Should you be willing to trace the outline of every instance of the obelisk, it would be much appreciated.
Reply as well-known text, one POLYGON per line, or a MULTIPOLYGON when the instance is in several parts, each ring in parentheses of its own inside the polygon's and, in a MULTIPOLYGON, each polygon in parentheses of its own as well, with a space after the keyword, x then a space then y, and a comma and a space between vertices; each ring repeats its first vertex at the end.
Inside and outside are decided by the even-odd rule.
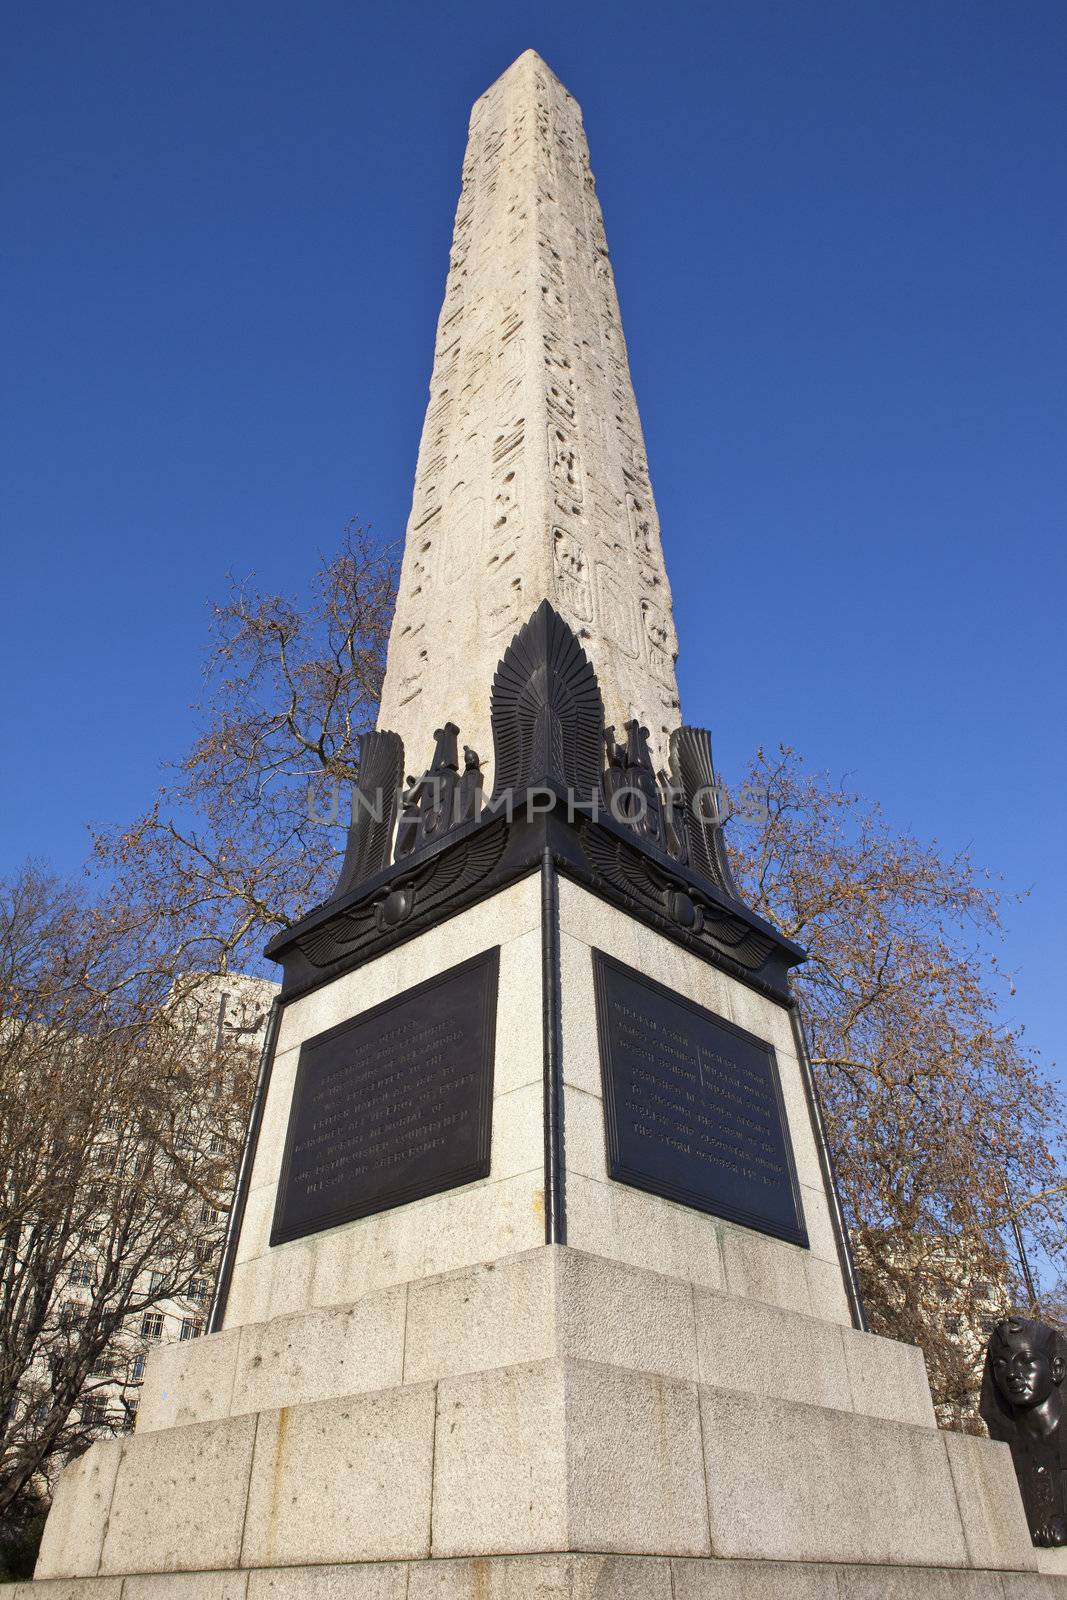
POLYGON ((669 731, 681 720, 674 665, 677 643, 657 517, 603 223, 579 106, 540 57, 528 49, 474 105, 414 489, 379 723, 402 736, 411 772, 427 766, 441 714, 441 685, 467 742, 490 764, 488 685, 505 644, 541 601, 547 598, 572 627, 597 671, 609 726, 637 719, 649 728, 654 755, 663 763, 669 731))
POLYGON ((1014 1600, 1067 1594, 1047 1551, 1035 1556, 1007 1446, 938 1431, 921 1353, 867 1332, 816 1092, 788 979, 804 953, 745 905, 731 874, 718 812, 703 803, 714 780, 708 731, 679 725, 667 581, 578 107, 537 56, 528 51, 475 107, 379 730, 361 748, 350 846, 334 893, 269 945, 285 976, 267 1036, 207 1337, 152 1352, 133 1436, 98 1442, 62 1474, 28 1600, 840 1600, 1014 1600), (494 772, 487 805, 478 807, 478 762, 457 755, 460 736, 494 772), (395 811, 400 771, 422 775, 395 811))

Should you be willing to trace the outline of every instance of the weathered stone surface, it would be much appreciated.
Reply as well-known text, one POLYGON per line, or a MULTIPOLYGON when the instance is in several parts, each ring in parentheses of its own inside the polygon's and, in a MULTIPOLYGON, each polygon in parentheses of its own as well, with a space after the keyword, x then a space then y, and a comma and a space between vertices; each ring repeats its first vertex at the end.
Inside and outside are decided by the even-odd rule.
POLYGON ((494 1095, 503 1096, 516 1089, 543 1082, 543 1047, 541 987, 541 932, 539 925, 500 944, 499 993, 506 1003, 498 1004, 496 1022, 497 1047, 494 1074, 494 1095))
MULTIPOLYGON (((1067 1575, 1025 1574, 1002 1573, 1000 1577, 1003 1591, 1004 1600, 1064 1600, 1067 1595, 1067 1575)), ((1057 1558, 1063 1555, 1063 1551, 1052 1551, 1052 1555, 1057 1558)), ((1039 1552, 1039 1561, 1050 1552, 1039 1552)))
POLYGON ((719 1225, 726 1290, 731 1294, 749 1297, 773 1305, 810 1314, 818 1308, 812 1307, 806 1270, 807 1252, 796 1246, 785 1244, 747 1229, 724 1223, 719 1225))
MULTIPOLYGON (((289 1112, 299 1060, 299 1050, 295 1041, 277 1050, 272 1064, 270 1090, 260 1130, 250 1186, 253 1193, 275 1182, 281 1165, 288 1126, 289 1112)), ((261 1248, 266 1248, 270 1227, 272 1207, 264 1207, 266 1213, 256 1233, 255 1244, 261 1248)), ((249 1255, 258 1253, 258 1249, 249 1248, 249 1255)), ((242 1236, 251 1231, 246 1227, 242 1229, 242 1236)))
POLYGON ((933 1428, 935 1421, 924 1362, 918 1349, 750 1299, 695 1289, 694 1294, 701 1381, 711 1385, 838 1409, 933 1428))
POLYGON ((696 1386, 641 1372, 627 1372, 590 1363, 567 1364, 566 1413, 570 1547, 577 1550, 655 1554, 697 1554, 710 1552, 706 1503, 699 1486, 700 1425, 696 1386))
POLYGON ((854 1325, 844 1279, 839 1261, 832 1262, 809 1256, 805 1264, 809 1301, 814 1313, 823 1320, 835 1322, 844 1327, 850 1328, 854 1325))
POLYGON ((434 1389, 429 1384, 260 1414, 249 1492, 241 1564, 249 1567, 406 1559, 429 1554, 431 1480, 434 1443, 434 1389))
POLYGON ((697 1378, 691 1290, 687 1283, 564 1248, 543 1246, 536 1250, 410 1286, 404 1380, 418 1381, 563 1356, 579 1358, 681 1378, 697 1378))
POLYGON ((1065 1600, 1067 1580, 1051 1576, 940 1568, 837 1565, 621 1555, 539 1554, 260 1569, 251 1572, 167 1574, 126 1578, 97 1578, 0 1585, 3 1600, 247 1600, 362 1600, 1065 1600))
POLYGON ((361 1220, 315 1236, 313 1245, 315 1263, 310 1302, 317 1306, 345 1306, 379 1289, 416 1280, 424 1274, 426 1213, 441 1197, 436 1197, 361 1220))
POLYGON ((25 1582, 14 1585, 0 1585, 0 1595, 11 1600, 121 1600, 122 1580, 117 1578, 97 1578, 25 1582))
POLYGON ((407 1600, 671 1600, 671 1562, 647 1557, 600 1555, 533 1555, 527 1556, 437 1560, 411 1564, 407 1600))
POLYGON ((970 1565, 979 1568, 1037 1569, 1036 1553, 1031 1541, 1008 1446, 987 1439, 945 1431, 940 1435, 948 1456, 965 1535, 970 1565))
POLYGON ((713 1386, 848 1410, 853 1406, 840 1327, 748 1299, 697 1289, 694 1293, 700 1381, 713 1386))
POLYGON ((137 1435, 165 1428, 224 1418, 232 1413, 233 1384, 238 1354, 239 1334, 236 1330, 207 1336, 199 1339, 157 1346, 149 1356, 137 1409, 137 1435))
POLYGON ((865 1414, 932 1427, 936 1424, 925 1361, 920 1348, 892 1340, 850 1330, 843 1330, 843 1343, 855 1409, 865 1414))
POLYGON ((402 1381, 406 1288, 400 1287, 368 1295, 349 1307, 307 1312, 241 1328, 232 1403, 234 1414, 266 1410, 393 1387, 402 1381))
POLYGON ((266 1256, 251 1261, 237 1264, 233 1271, 226 1304, 225 1325, 227 1330, 238 1328, 246 1323, 264 1321, 269 1314, 272 1261, 266 1256))
POLYGON ((247 1600, 248 1574, 244 1572, 200 1572, 129 1576, 124 1581, 122 1600, 247 1600))
POLYGON ((497 660, 517 629, 546 597, 581 637, 598 673, 609 722, 640 716, 662 762, 668 730, 680 720, 674 662, 677 647, 658 525, 607 249, 579 107, 539 57, 527 50, 473 107, 452 248, 381 705, 380 726, 402 734, 409 771, 426 766, 433 749, 433 731, 447 713, 484 758, 490 758, 489 689, 497 660))
POLYGON ((118 1471, 101 1561, 102 1573, 143 1573, 237 1568, 257 1419, 246 1417, 136 1436, 126 1444, 118 1471))
POLYGON ((837 1576, 839 1600, 1004 1600, 1000 1576, 992 1572, 954 1571, 943 1569, 904 1568, 895 1570, 879 1566, 842 1568, 837 1576))
MULTIPOLYGON (((670 1200, 618 1183, 604 1185, 610 1197, 610 1213, 613 1224, 612 1249, 603 1251, 631 1264, 713 1288, 725 1286, 721 1248, 721 1224, 711 1217, 670 1200)), ((600 1254, 596 1243, 584 1247, 600 1254)))
POLYGON ((105 1530, 125 1444, 116 1440, 98 1442, 63 1470, 54 1493, 52 1512, 47 1520, 35 1573, 38 1578, 94 1576, 99 1568, 105 1530))
POLYGON ((433 1548, 439 1556, 549 1550, 705 1553, 708 1549, 706 1511, 699 1478, 700 1439, 695 1386, 579 1362, 555 1362, 444 1379, 439 1386, 434 1481, 433 1548))
POLYGON ((505 1094, 494 1094, 490 1183, 535 1170, 543 1175, 544 1159, 543 1111, 544 1103, 543 1082, 532 1081, 505 1094))
POLYGON ((566 1137, 565 1155, 568 1173, 587 1177, 602 1184, 608 1181, 605 1140, 605 1123, 604 1104, 600 1092, 593 1094, 569 1085, 564 1090, 566 1137))
POLYGON ((251 1572, 248 1582, 248 1600, 406 1600, 408 1566, 404 1563, 377 1562, 357 1565, 264 1570, 251 1572))
POLYGON ((855 1414, 701 1388, 701 1411, 713 1553, 728 1557, 922 1565, 967 1566, 967 1550, 948 1461, 939 1434, 934 1430, 861 1417, 855 1414))
POLYGON ((681 1379, 696 1380, 698 1373, 691 1286, 686 1282, 657 1273, 559 1248, 553 1252, 557 1286, 557 1311, 560 1355, 681 1379))
POLYGON ((434 1468, 433 1555, 480 1555, 568 1548, 565 1374, 560 1363, 548 1363, 452 1377, 439 1383, 434 1468))
POLYGON ((406 1382, 419 1382, 466 1372, 527 1363, 550 1357, 556 1353, 554 1251, 545 1247, 496 1262, 483 1264, 411 1285, 408 1295, 404 1368, 406 1382))
POLYGON ((673 1581, 673 1600, 839 1600, 836 1571, 830 1568, 809 1566, 791 1562, 755 1563, 744 1561, 690 1560, 675 1559, 671 1564, 673 1581))

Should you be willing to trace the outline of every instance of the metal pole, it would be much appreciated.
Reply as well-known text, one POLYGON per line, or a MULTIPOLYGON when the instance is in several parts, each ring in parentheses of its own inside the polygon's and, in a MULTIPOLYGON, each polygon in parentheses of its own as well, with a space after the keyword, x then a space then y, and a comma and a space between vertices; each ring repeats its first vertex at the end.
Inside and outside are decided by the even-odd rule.
POLYGON ((261 1126, 282 1009, 280 999, 274 998, 268 1019, 249 1119, 233 1200, 228 1219, 220 1265, 207 1326, 207 1333, 219 1332, 224 1318, 233 1271, 234 1263, 261 1126))
POLYGON ((541 876, 542 1000, 544 1092, 543 1099, 545 1195, 545 1236, 547 1244, 566 1244, 566 1230, 564 1184, 561 1023, 560 990, 560 945, 558 876, 550 845, 542 851, 541 876))
POLYGON ((1021 1268, 1028 1295, 1031 1314, 1036 1317, 1039 1313, 1039 1302, 1027 1255, 1022 1231, 1015 1213, 1006 1175, 1002 1171, 1002 1184, 1008 1205, 1008 1215, 1015 1241, 1021 1268))
POLYGON ((790 1013, 794 1038, 830 1211, 839 1260, 844 1280, 854 1326, 860 1331, 869 1331, 859 1280, 839 1193, 835 1168, 826 1133, 820 1095, 811 1065, 799 1003, 794 995, 790 1013))

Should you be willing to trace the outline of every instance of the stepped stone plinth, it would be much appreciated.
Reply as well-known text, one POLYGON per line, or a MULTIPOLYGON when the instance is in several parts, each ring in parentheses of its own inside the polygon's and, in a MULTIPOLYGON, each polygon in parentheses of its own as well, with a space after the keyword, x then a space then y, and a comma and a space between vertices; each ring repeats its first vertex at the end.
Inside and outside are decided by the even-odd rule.
POLYGON ((348 851, 335 895, 271 944, 285 979, 272 1019, 208 1337, 153 1353, 133 1435, 96 1445, 62 1474, 33 1584, 16 1585, 17 1600, 904 1600, 1033 1600, 1067 1593, 1052 1556, 1033 1549, 1007 1446, 938 1430, 921 1353, 867 1332, 789 973, 804 954, 745 906, 729 873, 707 733, 679 724, 668 583, 579 108, 539 58, 528 51, 475 106, 378 731, 364 741, 348 851), (406 769, 423 775, 396 800, 406 769))

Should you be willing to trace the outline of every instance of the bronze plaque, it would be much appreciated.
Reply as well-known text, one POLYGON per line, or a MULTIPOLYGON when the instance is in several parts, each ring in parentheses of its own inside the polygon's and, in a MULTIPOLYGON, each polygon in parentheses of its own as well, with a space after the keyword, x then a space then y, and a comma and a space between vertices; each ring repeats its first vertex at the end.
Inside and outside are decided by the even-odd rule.
POLYGON ((493 949, 387 1002, 305 1042, 301 1047, 270 1244, 287 1241, 484 1177, 489 1174, 494 1041, 499 949, 493 949))
POLYGON ((772 1046, 599 951, 593 951, 597 1020, 605 1108, 608 1173, 612 1178, 802 1246, 808 1244, 774 1052, 772 1046))

